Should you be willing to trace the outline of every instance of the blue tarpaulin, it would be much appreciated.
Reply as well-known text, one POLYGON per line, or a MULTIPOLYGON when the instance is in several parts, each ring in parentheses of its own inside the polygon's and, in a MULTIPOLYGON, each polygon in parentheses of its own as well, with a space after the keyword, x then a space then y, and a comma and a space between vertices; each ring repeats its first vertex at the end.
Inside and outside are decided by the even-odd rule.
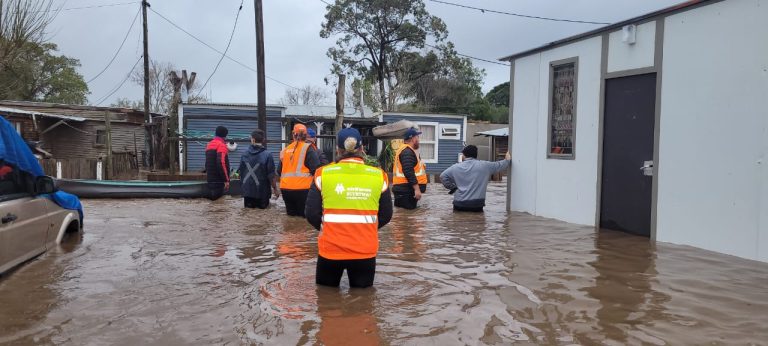
POLYGON ((43 171, 39 163, 29 147, 23 139, 18 134, 13 126, 4 118, 0 117, 0 159, 15 166, 20 170, 28 173, 36 177, 44 175, 43 171))
MULTIPOLYGON (((0 116, 0 160, 12 165, 18 169, 28 173, 35 177, 44 175, 42 168, 26 142, 20 137, 13 126, 4 118, 0 116)), ((77 196, 61 191, 46 196, 55 202, 56 204, 65 209, 78 211, 80 217, 81 225, 83 221, 83 210, 79 199, 77 196)))

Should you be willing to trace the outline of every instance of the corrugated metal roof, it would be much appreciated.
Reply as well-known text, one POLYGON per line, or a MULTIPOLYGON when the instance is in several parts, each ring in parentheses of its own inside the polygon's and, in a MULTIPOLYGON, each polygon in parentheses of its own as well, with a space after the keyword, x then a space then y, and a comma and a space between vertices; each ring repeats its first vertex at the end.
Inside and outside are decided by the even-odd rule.
POLYGON ((9 113, 43 117, 52 118, 71 121, 82 122, 86 120, 86 118, 81 117, 53 114, 31 111, 21 109, 4 107, 0 107, 0 113, 9 113))
MULTIPOLYGON (((34 112, 63 115, 84 118, 85 120, 103 122, 104 118, 105 112, 111 112, 112 121, 139 124, 144 124, 144 111, 127 108, 113 107, 102 107, 79 105, 57 104, 40 102, 18 101, 11 101, 5 100, 0 102, 0 106, 34 112)), ((150 113, 154 117, 162 116, 156 113, 150 113)))
MULTIPOLYGON (((205 103, 183 103, 184 106, 208 106, 231 107, 238 107, 253 108, 257 108, 259 104, 249 103, 225 103, 207 102, 205 103)), ((285 108, 285 106, 283 105, 271 104, 267 104, 266 107, 271 108, 285 108)))
MULTIPOLYGON (((286 116, 290 117, 295 116, 329 117, 335 117, 336 113, 336 109, 335 106, 326 106, 318 105, 320 106, 308 105, 286 105, 286 116)), ((379 114, 375 114, 369 107, 364 107, 364 111, 362 114, 359 109, 352 107, 345 107, 344 112, 344 117, 353 118, 377 118, 379 114)))
POLYGON ((626 25, 633 24, 656 17, 673 14, 711 3, 719 2, 724 0, 690 0, 685 2, 666 8, 640 16, 636 17, 609 25, 577 35, 569 37, 511 55, 498 59, 501 61, 510 61, 522 57, 557 47, 569 43, 601 34, 607 31, 611 31, 622 27, 626 25))
POLYGON ((484 136, 489 137, 487 136, 494 137, 508 137, 509 133, 509 128, 507 127, 503 127, 505 128, 500 128, 498 129, 479 132, 474 135, 477 136, 484 136))

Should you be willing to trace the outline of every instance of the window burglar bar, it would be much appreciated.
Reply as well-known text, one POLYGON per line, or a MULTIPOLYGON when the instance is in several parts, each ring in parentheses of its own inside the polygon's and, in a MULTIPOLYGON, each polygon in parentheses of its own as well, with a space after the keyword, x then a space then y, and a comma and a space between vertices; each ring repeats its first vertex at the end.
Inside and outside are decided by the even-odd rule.
POLYGON ((551 135, 550 149, 549 154, 556 155, 564 155, 569 156, 573 154, 574 117, 574 112, 576 80, 575 81, 576 69, 575 63, 569 63, 553 67, 552 94, 552 104, 550 117, 551 135))

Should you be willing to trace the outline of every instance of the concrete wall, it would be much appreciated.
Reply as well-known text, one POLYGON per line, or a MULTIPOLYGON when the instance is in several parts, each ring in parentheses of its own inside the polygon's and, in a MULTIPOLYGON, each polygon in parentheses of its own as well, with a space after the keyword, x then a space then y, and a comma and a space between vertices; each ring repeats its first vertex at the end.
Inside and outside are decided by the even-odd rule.
POLYGON ((467 145, 474 145, 478 147, 478 159, 483 160, 491 160, 492 156, 490 151, 492 138, 484 136, 475 136, 475 134, 479 132, 498 129, 508 127, 507 124, 477 123, 470 123, 467 124, 467 137, 465 141, 467 145))
POLYGON ((634 69, 645 68, 654 66, 654 61, 656 30, 656 22, 654 21, 636 26, 636 42, 632 45, 622 42, 623 32, 620 30, 609 33, 609 43, 607 72, 615 72, 634 69))
POLYGON ((666 18, 663 63, 663 80, 661 106, 659 180, 657 240, 690 245, 747 258, 768 261, 768 139, 768 108, 764 105, 768 97, 768 2, 756 0, 732 0, 701 7, 666 18))
POLYGON ((598 136, 602 38, 595 37, 515 60, 515 86, 514 105, 512 191, 511 209, 585 225, 595 225, 596 204, 598 136), (578 57, 578 76, 576 114, 575 160, 547 159, 547 152, 549 100, 549 80, 550 62, 578 57))

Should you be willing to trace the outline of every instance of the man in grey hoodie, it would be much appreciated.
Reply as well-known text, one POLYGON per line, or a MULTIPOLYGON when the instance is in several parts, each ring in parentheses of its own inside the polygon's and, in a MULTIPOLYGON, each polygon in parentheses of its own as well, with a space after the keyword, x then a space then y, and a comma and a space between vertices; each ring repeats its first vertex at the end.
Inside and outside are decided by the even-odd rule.
POLYGON ((459 211, 482 212, 485 205, 485 198, 487 188, 491 175, 506 170, 510 166, 511 162, 509 152, 504 160, 493 162, 477 160, 478 148, 473 145, 468 145, 462 151, 463 161, 453 165, 441 173, 440 177, 441 181, 445 188, 449 189, 451 194, 455 193, 453 205, 455 211, 459 211))

